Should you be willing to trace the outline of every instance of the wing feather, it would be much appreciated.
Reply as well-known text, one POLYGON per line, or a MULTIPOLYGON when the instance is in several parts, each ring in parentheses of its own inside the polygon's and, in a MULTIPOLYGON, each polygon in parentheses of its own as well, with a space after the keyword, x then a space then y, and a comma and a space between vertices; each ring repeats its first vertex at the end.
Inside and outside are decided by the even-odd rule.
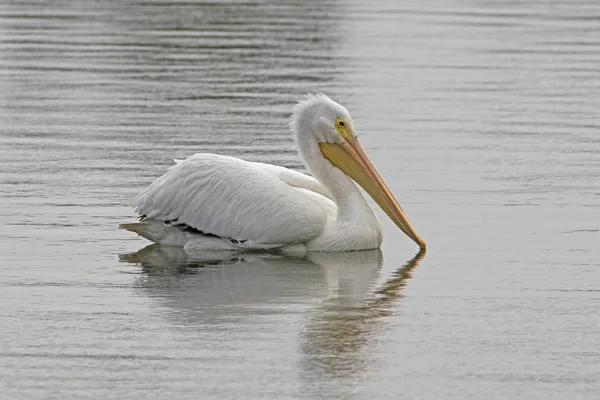
POLYGON ((319 194, 327 198, 332 199, 332 197, 328 190, 316 179, 308 175, 283 167, 264 163, 254 162, 253 164, 284 182, 292 186, 306 189, 319 194))
POLYGON ((137 212, 150 218, 184 224, 203 232, 223 237, 265 245, 303 243, 317 236, 322 232, 327 218, 326 210, 314 196, 310 196, 295 188, 253 163, 230 157, 211 154, 196 154, 183 161, 178 162, 134 199, 137 212))

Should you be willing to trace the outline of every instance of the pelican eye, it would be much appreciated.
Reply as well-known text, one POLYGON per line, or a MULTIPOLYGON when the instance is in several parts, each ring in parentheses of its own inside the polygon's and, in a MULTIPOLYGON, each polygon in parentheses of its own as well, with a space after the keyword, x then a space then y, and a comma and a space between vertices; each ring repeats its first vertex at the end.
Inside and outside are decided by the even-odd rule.
POLYGON ((348 127, 348 123, 344 120, 340 118, 337 118, 335 122, 336 131, 343 137, 347 140, 351 140, 352 136, 350 132, 348 127))

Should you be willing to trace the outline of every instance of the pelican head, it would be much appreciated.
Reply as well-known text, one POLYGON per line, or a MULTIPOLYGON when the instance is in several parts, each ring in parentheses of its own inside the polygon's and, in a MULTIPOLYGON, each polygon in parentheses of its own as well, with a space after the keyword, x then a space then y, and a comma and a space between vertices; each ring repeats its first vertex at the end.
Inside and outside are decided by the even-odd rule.
POLYGON ((360 144, 349 113, 345 108, 325 95, 308 95, 306 100, 300 102, 295 106, 291 127, 295 133, 301 153, 314 175, 317 172, 315 166, 327 160, 362 187, 400 229, 425 251, 426 243, 417 233, 408 218, 360 144))

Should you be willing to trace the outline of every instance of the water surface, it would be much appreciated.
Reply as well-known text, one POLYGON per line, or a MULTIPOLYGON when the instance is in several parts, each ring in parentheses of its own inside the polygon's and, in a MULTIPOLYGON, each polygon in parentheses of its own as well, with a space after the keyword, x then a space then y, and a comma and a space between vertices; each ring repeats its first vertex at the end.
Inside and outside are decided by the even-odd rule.
POLYGON ((25 1, 3 1, 0 12, 0 388, 5 397, 24 399, 101 398, 196 398, 551 399, 600 397, 600 338, 597 316, 600 312, 600 141, 597 111, 600 107, 600 6, 594 1, 401 1, 238 2, 160 1, 25 1), (325 92, 348 108, 369 154, 428 245, 428 254, 415 256, 415 247, 380 211, 385 237, 381 252, 307 256, 207 254, 194 259, 178 250, 153 246, 116 226, 135 217, 127 202, 178 159, 196 152, 216 152, 303 170, 287 125, 293 103, 308 91, 325 92))

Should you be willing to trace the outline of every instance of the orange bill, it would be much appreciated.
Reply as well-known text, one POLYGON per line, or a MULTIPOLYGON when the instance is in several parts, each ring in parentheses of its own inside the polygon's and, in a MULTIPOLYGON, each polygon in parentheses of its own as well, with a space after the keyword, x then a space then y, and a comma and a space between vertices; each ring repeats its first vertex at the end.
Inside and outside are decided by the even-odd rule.
POLYGON ((325 158, 351 178, 365 190, 400 229, 416 243, 418 244, 421 250, 426 250, 426 243, 417 233, 399 204, 364 151, 357 138, 354 137, 349 141, 342 144, 323 142, 319 142, 320 149, 325 158))

